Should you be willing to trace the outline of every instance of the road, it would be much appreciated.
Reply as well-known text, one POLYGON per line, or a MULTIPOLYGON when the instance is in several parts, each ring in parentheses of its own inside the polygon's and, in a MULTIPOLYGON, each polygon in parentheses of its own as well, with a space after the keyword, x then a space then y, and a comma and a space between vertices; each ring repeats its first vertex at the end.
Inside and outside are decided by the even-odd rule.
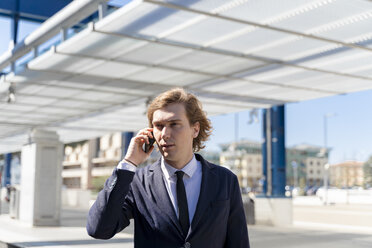
POLYGON ((351 232, 372 233, 372 205, 356 205, 339 204, 335 205, 319 206, 297 205, 294 205, 293 214, 294 224, 298 226, 318 227, 323 229, 344 230, 351 232))

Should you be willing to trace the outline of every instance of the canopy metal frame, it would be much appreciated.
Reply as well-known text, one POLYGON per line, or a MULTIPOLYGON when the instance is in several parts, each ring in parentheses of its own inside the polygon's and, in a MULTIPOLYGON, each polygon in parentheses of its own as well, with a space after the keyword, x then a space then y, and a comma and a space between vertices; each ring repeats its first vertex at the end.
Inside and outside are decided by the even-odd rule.
MULTIPOLYGON (((281 1, 280 6, 276 0, 256 1, 242 0, 230 1, 192 0, 186 1, 134 0, 107 16, 101 9, 101 19, 71 38, 64 37, 61 43, 42 54, 35 53, 31 60, 0 78, 0 153, 18 149, 27 139, 27 134, 33 127, 57 131, 64 143, 96 137, 108 132, 135 131, 146 126, 146 103, 162 91, 176 87, 183 87, 196 94, 201 100, 205 110, 209 116, 257 108, 264 108, 296 102, 372 89, 372 33, 369 28, 372 24, 372 2, 364 0, 315 0, 281 1), (9 85, 16 85, 16 102, 11 104, 5 103, 9 85), (329 10, 333 10, 332 15, 327 14, 329 10)), ((39 30, 25 39, 30 46, 26 48, 17 47, 17 51, 32 51, 32 44, 39 46, 40 42, 59 32, 65 33, 67 26, 58 24, 68 23, 73 25, 78 4, 74 3, 53 18, 39 30)), ((104 8, 105 1, 86 1, 78 6, 87 6, 81 18, 100 8, 104 8)), ((21 55, 7 52, 0 60, 3 69, 10 60, 13 64, 21 55)))

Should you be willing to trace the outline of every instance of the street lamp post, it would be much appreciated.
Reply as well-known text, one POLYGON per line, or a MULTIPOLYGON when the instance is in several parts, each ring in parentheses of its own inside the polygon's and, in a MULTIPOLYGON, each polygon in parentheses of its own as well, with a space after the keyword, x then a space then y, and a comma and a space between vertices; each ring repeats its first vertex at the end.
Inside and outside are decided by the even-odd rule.
MULTIPOLYGON (((327 155, 327 120, 328 118, 336 116, 336 113, 328 113, 323 116, 324 132, 324 148, 323 155, 325 159, 327 155)), ((327 162, 324 166, 324 202, 323 200, 324 205, 327 205, 328 197, 328 179, 329 175, 328 174, 329 170, 329 166, 328 161, 327 162)))
POLYGON ((298 187, 298 165, 296 161, 292 161, 291 163, 293 170, 293 177, 294 181, 293 183, 293 187, 296 188, 298 187))
POLYGON ((328 199, 328 177, 329 165, 327 162, 324 166, 324 191, 323 204, 326 205, 327 205, 328 199))

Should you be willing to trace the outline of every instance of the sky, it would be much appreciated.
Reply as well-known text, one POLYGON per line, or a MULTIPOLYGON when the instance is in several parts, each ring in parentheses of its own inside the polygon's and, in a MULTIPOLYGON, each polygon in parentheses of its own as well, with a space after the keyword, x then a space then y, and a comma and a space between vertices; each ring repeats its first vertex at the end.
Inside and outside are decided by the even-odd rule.
MULTIPOLYGON (((303 102, 286 104, 285 108, 286 146, 289 147, 294 145, 306 143, 311 145, 324 146, 324 131, 323 116, 327 114, 334 114, 334 116, 327 118, 327 141, 328 147, 332 149, 330 155, 329 162, 332 164, 348 160, 366 161, 372 154, 372 111, 370 107, 372 106, 372 90, 367 91, 312 100, 303 102)), ((249 111, 245 111, 237 114, 228 114, 210 117, 214 131, 213 134, 207 144, 206 150, 215 151, 220 151, 219 144, 233 142, 236 138, 235 126, 236 115, 238 115, 238 140, 247 139, 245 140, 262 141, 262 121, 262 114, 260 110, 259 115, 259 123, 248 124, 249 111)), ((0 56, 8 49, 10 38, 10 20, 0 16, 0 30, 2 35, 0 38, 0 56)), ((37 28, 38 24, 21 21, 19 28, 19 40, 21 40, 28 34, 37 28)))
MULTIPOLYGON (((311 145, 324 146, 324 115, 332 114, 332 117, 327 118, 327 147, 332 149, 330 155, 329 162, 333 164, 342 162, 346 160, 351 160, 366 161, 372 154, 372 111, 369 106, 372 106, 372 90, 343 95, 341 95, 287 104, 285 106, 285 142, 287 147, 305 143, 311 145)), ((236 140, 235 129, 235 114, 225 114, 227 115, 214 116, 210 118, 214 129, 213 134, 207 144, 207 150, 219 151, 219 144, 232 142, 236 140)), ((249 118, 249 111, 238 112, 239 125, 238 132, 238 140, 247 139, 245 140, 262 141, 262 115, 261 110, 259 116, 259 123, 248 124, 249 118)))

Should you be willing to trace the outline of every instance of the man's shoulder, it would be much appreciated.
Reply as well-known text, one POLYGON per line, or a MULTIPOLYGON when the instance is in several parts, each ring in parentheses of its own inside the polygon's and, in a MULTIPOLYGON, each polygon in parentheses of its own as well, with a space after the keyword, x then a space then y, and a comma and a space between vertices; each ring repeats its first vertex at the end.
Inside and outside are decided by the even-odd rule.
POLYGON ((236 175, 228 168, 224 166, 210 162, 205 159, 200 155, 197 155, 198 160, 203 164, 203 163, 210 169, 215 173, 216 173, 222 176, 231 177, 236 177, 236 175))
POLYGON ((237 177, 229 168, 216 164, 204 160, 204 164, 209 168, 209 175, 215 178, 210 181, 214 182, 218 182, 219 186, 219 187, 223 188, 225 187, 229 188, 234 185, 238 185, 238 179, 237 177))
POLYGON ((221 165, 215 164, 209 162, 210 164, 214 166, 214 172, 215 170, 218 174, 229 177, 236 177, 236 175, 227 167, 221 165))

